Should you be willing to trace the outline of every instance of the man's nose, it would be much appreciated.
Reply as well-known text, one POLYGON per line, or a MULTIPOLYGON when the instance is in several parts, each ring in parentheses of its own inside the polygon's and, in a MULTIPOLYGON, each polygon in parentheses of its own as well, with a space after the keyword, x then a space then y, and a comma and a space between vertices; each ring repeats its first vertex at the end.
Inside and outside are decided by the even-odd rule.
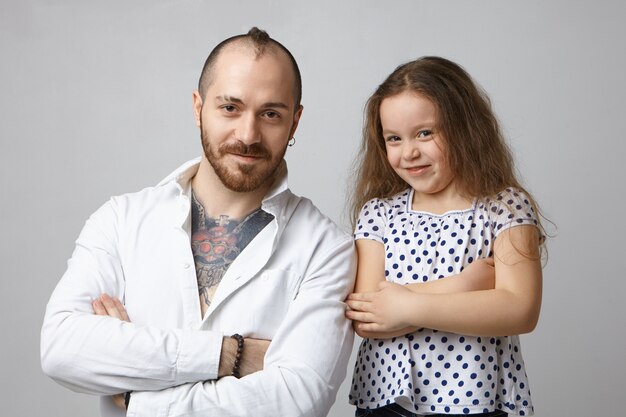
POLYGON ((259 141, 260 137, 259 122, 255 114, 245 114, 240 117, 238 125, 235 132, 236 139, 248 145, 259 141))

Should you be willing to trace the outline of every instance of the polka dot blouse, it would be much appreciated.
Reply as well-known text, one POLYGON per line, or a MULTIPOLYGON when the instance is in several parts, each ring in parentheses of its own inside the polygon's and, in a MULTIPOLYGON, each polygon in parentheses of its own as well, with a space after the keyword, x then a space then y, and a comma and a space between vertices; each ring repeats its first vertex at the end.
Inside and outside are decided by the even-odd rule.
MULTIPOLYGON (((359 348, 349 400, 360 408, 376 408, 395 402, 407 409, 417 413, 475 414, 498 410, 525 416, 534 414, 518 336, 496 337, 474 337, 428 329, 421 329, 414 333, 390 339, 364 339, 359 348)), ((355 239, 371 239, 382 243, 385 248, 385 274, 388 281, 405 284, 429 281, 460 273, 464 267, 476 259, 491 256, 494 238, 502 231, 515 225, 537 225, 537 217, 525 194, 510 188, 487 200, 476 202, 469 209, 449 212, 439 215, 411 210, 413 190, 411 189, 386 199, 372 199, 362 208, 355 232, 355 239)))

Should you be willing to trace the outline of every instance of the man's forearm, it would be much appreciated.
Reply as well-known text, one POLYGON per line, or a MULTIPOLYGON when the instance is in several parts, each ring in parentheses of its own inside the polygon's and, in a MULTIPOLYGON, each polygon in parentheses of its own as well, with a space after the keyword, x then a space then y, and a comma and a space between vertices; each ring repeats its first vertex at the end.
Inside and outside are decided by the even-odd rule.
POLYGON ((128 323, 112 318, 80 313, 66 313, 53 311, 46 317, 41 337, 42 357, 42 367, 45 373, 62 384, 76 391, 107 395, 133 390, 159 390, 180 384, 217 378, 222 336, 218 332, 183 330, 163 330, 159 328, 128 323))
MULTIPOLYGON (((241 377, 257 372, 263 369, 264 359, 265 354, 271 341, 251 338, 245 338, 243 341, 243 349, 241 349, 241 356, 237 365, 238 373, 241 377)), ((238 347, 238 343, 235 338, 224 336, 222 343, 218 374, 218 378, 232 375, 235 368, 235 363, 237 359, 238 347)))
MULTIPOLYGON (((318 334, 315 318, 303 319, 304 315, 310 311, 304 308, 297 316, 302 319, 301 326, 291 327, 290 335, 279 334, 267 354, 264 369, 239 379, 227 375, 217 380, 180 385, 163 391, 133 393, 128 413, 129 417, 146 417, 155 415, 199 417, 209 415, 218 415, 223 417, 248 416, 253 409, 255 415, 261 417, 289 416, 310 417, 325 415, 333 402, 338 388, 345 375, 353 341, 352 332, 347 321, 339 328, 326 327, 333 332, 327 333, 325 338, 318 334), (317 350, 308 348, 313 344, 317 344, 317 350)), ((334 316, 341 317, 343 313, 343 305, 336 307, 334 316)))
MULTIPOLYGON (((262 369, 265 352, 269 346, 270 341, 250 338, 244 340, 243 336, 237 334, 229 337, 223 336, 219 361, 218 378, 229 375, 238 376, 244 376, 262 369)), ((96 315, 115 318, 121 321, 127 322, 131 321, 125 306, 119 299, 112 297, 107 294, 103 294, 97 299, 92 302, 93 310, 96 315)))

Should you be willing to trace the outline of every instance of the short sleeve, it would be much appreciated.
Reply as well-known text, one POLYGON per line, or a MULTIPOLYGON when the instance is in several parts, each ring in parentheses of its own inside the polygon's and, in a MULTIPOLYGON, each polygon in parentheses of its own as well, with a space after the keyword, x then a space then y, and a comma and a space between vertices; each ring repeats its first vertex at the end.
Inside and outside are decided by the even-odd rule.
POLYGON ((537 214, 534 209, 527 194, 519 190, 512 188, 507 188, 488 201, 490 222, 494 237, 503 231, 511 227, 526 225, 531 225, 538 226, 537 214))
POLYGON ((383 243, 387 215, 386 215, 385 204, 379 199, 372 199, 365 204, 361 210, 356 225, 354 235, 354 239, 371 239, 383 243))

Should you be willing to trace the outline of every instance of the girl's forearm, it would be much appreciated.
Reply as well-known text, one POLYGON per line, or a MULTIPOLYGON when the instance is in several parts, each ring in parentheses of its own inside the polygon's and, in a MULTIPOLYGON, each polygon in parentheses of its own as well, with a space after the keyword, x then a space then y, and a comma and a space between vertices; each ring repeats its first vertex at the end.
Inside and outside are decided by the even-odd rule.
POLYGON ((510 291, 502 289, 447 294, 421 294, 417 293, 413 294, 414 301, 406 309, 407 323, 412 326, 428 328, 468 335, 481 336, 499 336, 528 333, 534 329, 538 320, 540 302, 529 302, 527 297, 519 297, 510 291))
POLYGON ((495 271, 493 258, 486 258, 475 261, 469 265, 459 274, 422 283, 408 284, 407 287, 415 292, 426 294, 447 294, 472 291, 486 290, 495 288, 495 271))

